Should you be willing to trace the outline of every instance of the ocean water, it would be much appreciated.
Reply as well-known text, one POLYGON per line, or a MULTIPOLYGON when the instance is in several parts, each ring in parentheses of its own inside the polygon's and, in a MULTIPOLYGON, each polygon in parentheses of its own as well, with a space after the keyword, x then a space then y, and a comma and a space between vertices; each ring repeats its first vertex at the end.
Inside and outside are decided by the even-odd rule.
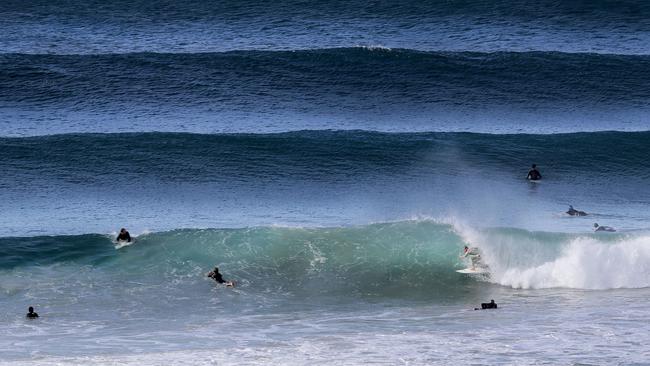
POLYGON ((650 218, 650 5, 644 1, 505 2, 465 1, 373 2, 91 1, 5 1, 0 8, 0 226, 0 365, 169 364, 208 365, 326 364, 449 365, 649 365, 650 218), (480 249, 488 275, 465 275, 454 272, 469 265, 459 257, 465 244, 480 249), (204 276, 216 265, 237 287, 224 288, 204 276), (126 226, 135 239, 131 245, 115 245, 115 234, 126 226), (536 184, 524 179, 531 164, 538 164, 544 179, 536 184), (615 233, 593 233, 594 222, 617 228, 615 233), (492 298, 500 305, 498 310, 473 311, 492 298), (575 218, 564 214, 570 204, 589 215, 575 218), (42 316, 34 321, 23 318, 29 305, 42 316))

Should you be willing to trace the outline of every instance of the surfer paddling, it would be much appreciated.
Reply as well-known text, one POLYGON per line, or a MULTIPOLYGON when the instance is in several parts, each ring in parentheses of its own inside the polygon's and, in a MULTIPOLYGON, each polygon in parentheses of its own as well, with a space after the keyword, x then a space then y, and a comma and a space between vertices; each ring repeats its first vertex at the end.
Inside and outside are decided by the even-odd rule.
POLYGON ((571 216, 587 216, 587 213, 583 211, 577 210, 571 205, 569 205, 569 209, 566 213, 571 216))
POLYGON ((474 310, 478 310, 493 309, 497 309, 498 307, 494 300, 492 299, 490 303, 481 303, 481 308, 474 308, 474 310))
POLYGON ((234 287, 234 282, 232 281, 227 281, 223 279, 222 275, 219 271, 218 267, 215 267, 214 270, 210 271, 207 275, 207 277, 209 277, 213 279, 218 283, 220 284, 224 284, 228 287, 234 287))
POLYGON ((613 228, 608 226, 602 226, 597 223, 594 223, 594 231, 597 232, 616 232, 616 229, 613 228))
POLYGON ((131 238, 130 234, 125 228, 121 228, 120 232, 117 237, 116 240, 118 242, 131 242, 131 238))

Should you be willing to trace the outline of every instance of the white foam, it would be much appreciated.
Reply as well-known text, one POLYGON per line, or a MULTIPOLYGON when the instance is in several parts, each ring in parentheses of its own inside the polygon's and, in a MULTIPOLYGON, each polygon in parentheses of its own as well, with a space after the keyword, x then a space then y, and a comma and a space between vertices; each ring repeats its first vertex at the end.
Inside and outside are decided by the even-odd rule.
POLYGON ((531 289, 552 288, 591 289, 595 290, 625 288, 641 288, 650 287, 650 235, 624 236, 614 241, 606 237, 597 235, 581 236, 554 236, 552 242, 547 238, 535 238, 534 233, 529 233, 525 237, 500 234, 494 232, 488 233, 482 230, 473 228, 456 218, 447 218, 446 222, 453 226, 454 230, 468 245, 478 247, 482 252, 482 259, 490 268, 490 281, 499 284, 515 288, 531 289), (556 255, 548 258, 555 251, 556 255))
POLYGON ((650 286, 650 237, 645 236, 633 238, 624 239, 612 244, 604 243, 593 237, 582 237, 574 239, 566 246, 558 258, 530 268, 507 268, 501 273, 493 274, 493 280, 497 283, 515 288, 551 288, 555 287, 583 289, 641 288, 650 286))

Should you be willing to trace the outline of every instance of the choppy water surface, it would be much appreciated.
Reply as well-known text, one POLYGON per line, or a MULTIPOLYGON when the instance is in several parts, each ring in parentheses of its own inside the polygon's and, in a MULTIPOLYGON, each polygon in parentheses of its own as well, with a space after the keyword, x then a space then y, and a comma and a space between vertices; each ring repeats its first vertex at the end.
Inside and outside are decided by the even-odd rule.
POLYGON ((117 1, 5 2, 0 13, 0 249, 0 364, 381 364, 516 364, 520 365, 645 364, 650 357, 647 299, 650 294, 650 128, 650 7, 643 1, 554 2, 340 2, 117 1), (479 248, 490 275, 470 276, 454 272, 469 265, 459 257, 464 244, 479 248), (236 288, 220 287, 204 276, 216 264, 236 288), (112 242, 119 227, 129 228, 136 242, 118 247, 112 242), (523 179, 532 163, 537 163, 544 178, 539 184, 523 179), (492 298, 500 305, 496 311, 472 310, 492 298), (617 228, 617 233, 593 233, 594 222, 617 228), (568 204, 589 213, 584 218, 565 215, 568 204), (30 304, 42 315, 35 321, 22 318, 30 304))

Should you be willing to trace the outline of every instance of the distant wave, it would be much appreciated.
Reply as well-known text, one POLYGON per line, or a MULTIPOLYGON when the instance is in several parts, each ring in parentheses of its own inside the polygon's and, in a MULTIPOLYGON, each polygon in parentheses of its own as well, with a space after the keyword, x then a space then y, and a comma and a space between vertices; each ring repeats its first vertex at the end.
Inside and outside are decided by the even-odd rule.
POLYGON ((236 50, 283 50, 313 48, 348 47, 359 44, 409 48, 430 51, 546 51, 648 54, 650 6, 644 1, 559 1, 555 0, 510 2, 506 1, 403 1, 385 0, 372 2, 331 0, 314 3, 297 0, 275 1, 209 2, 197 0, 177 2, 163 0, 153 1, 69 1, 55 4, 40 0, 26 2, 6 1, 0 14, 10 21, 4 22, 0 41, 5 51, 24 53, 52 53, 181 52, 185 53, 236 50))
POLYGON ((244 51, 220 53, 174 54, 147 53, 100 55, 40 55, 0 54, 0 105, 102 110, 114 105, 169 105, 184 107, 210 105, 215 113, 231 110, 263 111, 272 106, 289 110, 341 110, 362 111, 381 106, 405 109, 428 109, 437 106, 464 110, 491 107, 529 110, 552 105, 554 109, 597 108, 648 108, 650 104, 650 56, 636 56, 562 53, 553 52, 497 53, 477 53, 421 52, 412 50, 358 47, 280 52, 244 51))

